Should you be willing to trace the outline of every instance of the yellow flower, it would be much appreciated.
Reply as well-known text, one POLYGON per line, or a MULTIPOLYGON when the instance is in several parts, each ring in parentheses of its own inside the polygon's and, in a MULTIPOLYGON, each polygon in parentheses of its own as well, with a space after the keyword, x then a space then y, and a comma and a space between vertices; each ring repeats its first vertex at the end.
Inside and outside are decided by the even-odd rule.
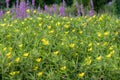
POLYGON ((20 71, 13 71, 9 73, 9 74, 13 76, 20 73, 20 71))
POLYGON ((108 42, 104 42, 104 44, 102 45, 107 46, 108 44, 108 42))
POLYGON ((91 58, 92 57, 87 57, 85 60, 85 65, 90 65, 92 61, 91 58))
POLYGON ((97 34, 98 37, 101 37, 102 35, 99 31, 97 34))
POLYGON ((15 60, 15 62, 19 62, 20 61, 20 57, 17 57, 15 60))
POLYGON ((75 29, 73 29, 72 32, 75 32, 75 29))
POLYGON ((97 46, 101 45, 99 44, 101 43, 97 43, 97 46))
POLYGON ((56 56, 59 52, 60 51, 55 51, 54 53, 56 56))
POLYGON ((48 29, 51 29, 51 26, 47 26, 48 29))
POLYGON ((20 47, 18 48, 22 48, 23 44, 17 45, 20 47))
POLYGON ((6 18, 3 20, 6 21, 6 18))
POLYGON ((66 31, 65 34, 68 34, 69 32, 70 31, 66 31))
POLYGON ((42 76, 43 74, 43 72, 38 72, 37 74, 38 76, 42 76))
POLYGON ((7 48, 5 48, 7 47, 3 48, 3 51, 6 51, 7 48))
POLYGON ((92 47, 88 49, 88 51, 92 51, 92 47))
POLYGON ((92 43, 89 43, 88 46, 91 47, 92 45, 92 43))
POLYGON ((64 66, 59 69, 63 71, 64 70, 66 70, 66 66, 64 66))
POLYGON ((115 35, 118 35, 118 32, 115 32, 115 35))
POLYGON ((54 33, 54 30, 50 30, 49 33, 54 33))
POLYGON ((11 52, 10 52, 5 55, 9 58, 11 58, 11 52))
POLYGON ((38 17, 38 20, 42 20, 42 18, 40 17, 38 17))
POLYGON ((13 76, 17 73, 14 71, 9 73, 9 74, 13 76))
POLYGON ((116 52, 114 50, 112 51, 107 55, 105 56, 108 58, 112 57, 112 55, 116 52))
POLYGON ((38 68, 38 66, 35 66, 33 69, 35 72, 38 68))
POLYGON ((100 60, 102 59, 102 56, 100 56, 95 59, 100 60))
POLYGON ((22 22, 20 23, 24 25, 26 23, 22 22))
POLYGON ((7 11, 6 14, 10 14, 10 11, 7 11))
POLYGON ((59 26, 60 24, 60 22, 58 22, 57 21, 56 26, 59 26))
POLYGON ((26 12, 29 13, 30 13, 30 9, 27 9, 26 12))
POLYGON ((113 50, 113 46, 111 46, 110 45, 109 50, 113 50))
POLYGON ((80 74, 79 72, 78 77, 82 78, 85 74, 84 72, 81 73, 80 74))
POLYGON ((76 45, 73 43, 72 43, 68 46, 71 48, 72 48, 76 45))
POLYGON ((0 24, 3 28, 4 27, 7 25, 5 24, 0 24))
POLYGON ((49 45, 49 41, 43 38, 41 41, 42 41, 43 45, 49 45))
POLYGON ((80 42, 80 44, 83 44, 83 42, 80 42))
POLYGON ((23 55, 24 57, 28 57, 29 53, 24 53, 23 55))
POLYGON ((81 34, 84 32, 82 31, 78 32, 81 34))
POLYGON ((61 45, 64 45, 64 42, 62 42, 61 45))
POLYGON ((40 24, 39 22, 39 26, 42 26, 41 22, 40 24))
POLYGON ((41 62, 41 58, 37 58, 36 61, 37 62, 41 62))
POLYGON ((64 25, 64 28, 69 28, 69 25, 64 25))
POLYGON ((109 58, 113 55, 111 53, 105 56, 107 57, 108 58, 109 58))
POLYGON ((36 10, 34 10, 33 12, 35 15, 36 11, 36 10))
POLYGON ((19 30, 17 29, 15 29, 15 32, 19 32, 19 30))
POLYGON ((9 47, 9 51, 12 51, 13 48, 11 47, 9 47))
POLYGON ((109 35, 110 32, 108 31, 106 32, 104 32, 105 37, 106 36, 109 35))

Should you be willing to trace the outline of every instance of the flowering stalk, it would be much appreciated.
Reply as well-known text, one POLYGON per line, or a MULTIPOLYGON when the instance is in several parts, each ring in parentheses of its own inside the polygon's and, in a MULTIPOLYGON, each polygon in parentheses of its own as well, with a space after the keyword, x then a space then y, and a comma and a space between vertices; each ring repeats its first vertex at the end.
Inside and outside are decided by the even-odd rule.
POLYGON ((66 2, 65 4, 65 0, 63 0, 63 4, 62 2, 63 6, 65 6, 66 2))
POLYGON ((53 11, 55 14, 57 9, 56 8, 56 4, 53 4, 52 8, 53 6, 53 11))
POLYGON ((20 7, 19 6, 19 0, 16 0, 16 8, 20 7))
POLYGON ((76 0, 76 6, 78 15, 80 15, 80 11, 78 2, 76 0))
POLYGON ((61 16, 65 16, 65 7, 64 6, 60 6, 59 11, 61 16))
POLYGON ((51 7, 49 13, 50 11, 51 16, 53 13, 53 7, 51 7))
POLYGON ((89 14, 91 15, 89 16, 93 16, 94 14, 94 7, 93 0, 90 0, 91 9, 89 14))
POLYGON ((82 15, 84 16, 85 15, 84 12, 84 7, 82 3, 80 6, 82 15))
POLYGON ((46 5, 43 7, 45 8, 45 12, 48 13, 49 11, 48 10, 48 6, 46 5))
POLYGON ((9 0, 6 0, 6 7, 9 8, 9 0))
POLYGON ((23 0, 22 2, 20 2, 19 8, 17 12, 18 17, 23 18, 25 18, 27 14, 26 13, 26 4, 23 0))
POLYGON ((35 0, 32 0, 32 5, 34 8, 35 4, 35 0))
POLYGON ((41 9, 40 10, 40 5, 39 5, 37 10, 38 10, 39 13, 41 9))
POLYGON ((0 17, 1 19, 3 15, 3 11, 1 10, 0 10, 0 17))

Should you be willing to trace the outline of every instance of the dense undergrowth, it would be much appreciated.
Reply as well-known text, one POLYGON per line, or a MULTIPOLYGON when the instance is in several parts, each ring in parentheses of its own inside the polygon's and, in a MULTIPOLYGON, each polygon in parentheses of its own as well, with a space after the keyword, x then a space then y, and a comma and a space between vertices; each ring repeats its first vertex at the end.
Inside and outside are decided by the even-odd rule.
POLYGON ((120 78, 120 43, 120 20, 113 16, 113 17, 106 15, 96 16, 90 17, 88 16, 73 18, 54 16, 50 16, 41 14, 37 16, 25 18, 26 19, 13 19, 7 14, 8 15, 5 15, 10 17, 4 17, 4 18, 0 20, 0 74, 0 78, 3 80, 104 80, 119 80, 120 78))

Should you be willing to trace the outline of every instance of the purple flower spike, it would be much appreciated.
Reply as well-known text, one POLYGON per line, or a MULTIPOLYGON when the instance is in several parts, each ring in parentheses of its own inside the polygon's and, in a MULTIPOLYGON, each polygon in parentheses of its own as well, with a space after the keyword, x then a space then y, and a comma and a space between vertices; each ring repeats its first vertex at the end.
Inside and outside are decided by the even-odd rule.
POLYGON ((51 16, 53 13, 53 8, 51 6, 50 11, 51 16))
POLYGON ((94 15, 94 10, 90 10, 90 14, 89 12, 90 16, 92 16, 94 15))
POLYGON ((65 0, 63 0, 63 6, 65 6, 66 2, 65 4, 65 0))
POLYGON ((9 0, 6 0, 6 7, 9 8, 9 0))
POLYGON ((1 10, 0 10, 0 17, 1 19, 3 15, 3 11, 1 10))
POLYGON ((44 6, 46 13, 48 13, 48 6, 46 4, 45 7, 44 6))
POLYGON ((93 0, 90 0, 90 3, 93 10, 94 8, 93 0))
POLYGON ((38 10, 39 13, 41 9, 39 4, 37 11, 38 10))
POLYGON ((35 0, 32 0, 32 5, 34 8, 35 4, 35 0))
POLYGON ((60 14, 61 16, 65 16, 65 10, 64 6, 60 6, 59 10, 60 12, 60 14))
POLYGON ((80 7, 79 6, 77 0, 76 3, 76 8, 80 7))
POLYGON ((56 8, 56 4, 53 4, 52 8, 53 6, 53 11, 55 14, 57 9, 56 8))
POLYGON ((21 3, 20 1, 20 5, 18 10, 16 10, 16 13, 17 17, 21 18, 25 18, 27 16, 26 11, 26 4, 23 0, 21 3))

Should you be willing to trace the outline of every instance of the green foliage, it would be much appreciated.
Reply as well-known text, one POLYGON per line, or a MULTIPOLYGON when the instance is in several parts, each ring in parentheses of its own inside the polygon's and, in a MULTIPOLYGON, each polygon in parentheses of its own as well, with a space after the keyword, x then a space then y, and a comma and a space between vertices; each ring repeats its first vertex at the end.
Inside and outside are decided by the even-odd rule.
POLYGON ((115 3, 115 12, 119 17, 120 15, 120 0, 115 0, 114 5, 115 3))
POLYGON ((9 14, 6 14, 0 21, 0 72, 1 70, 0 76, 2 76, 2 80, 103 80, 101 79, 108 80, 119 80, 120 78, 120 52, 119 54, 120 47, 119 42, 120 44, 120 21, 116 17, 112 17, 107 14, 106 14, 99 16, 92 16, 94 17, 85 16, 74 18, 73 17, 69 18, 68 17, 50 16, 41 14, 37 14, 32 17, 30 17, 23 19, 15 19, 11 18, 9 14))
POLYGON ((93 0, 94 4, 94 7, 95 11, 99 12, 99 10, 103 8, 103 6, 109 1, 107 0, 93 0))

